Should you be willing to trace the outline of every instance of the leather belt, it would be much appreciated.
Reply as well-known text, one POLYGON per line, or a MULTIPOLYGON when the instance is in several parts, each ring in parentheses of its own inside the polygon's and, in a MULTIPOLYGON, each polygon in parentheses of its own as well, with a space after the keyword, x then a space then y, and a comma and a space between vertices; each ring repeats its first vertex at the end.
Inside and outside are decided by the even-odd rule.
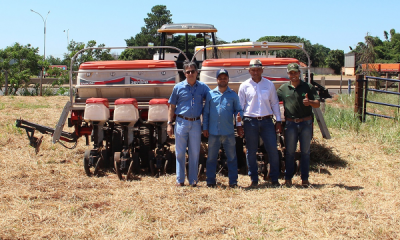
POLYGON ((273 118, 273 115, 268 115, 266 116, 256 117, 244 116, 246 117, 259 120, 269 119, 273 118))
POLYGON ((312 116, 307 116, 309 117, 299 118, 293 118, 295 119, 291 118, 285 118, 285 121, 289 121, 293 122, 298 123, 309 120, 313 119, 312 118, 312 116))
POLYGON ((195 121, 200 119, 200 116, 195 118, 189 118, 182 115, 176 115, 179 117, 189 121, 195 121))

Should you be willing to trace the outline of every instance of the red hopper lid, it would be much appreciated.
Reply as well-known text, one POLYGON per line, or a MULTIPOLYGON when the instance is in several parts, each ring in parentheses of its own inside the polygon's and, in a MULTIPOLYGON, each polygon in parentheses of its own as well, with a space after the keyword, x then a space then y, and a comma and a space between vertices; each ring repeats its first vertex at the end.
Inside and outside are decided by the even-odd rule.
POLYGON ((121 99, 117 99, 114 104, 116 105, 131 104, 135 106, 137 108, 138 108, 138 104, 136 99, 134 98, 119 98, 121 99))
POLYGON ((93 103, 100 103, 104 104, 108 109, 109 105, 109 102, 107 98, 90 98, 86 100, 86 104, 93 103))
POLYGON ((152 99, 149 101, 149 105, 164 104, 166 104, 168 107, 169 103, 168 105, 168 99, 152 99))

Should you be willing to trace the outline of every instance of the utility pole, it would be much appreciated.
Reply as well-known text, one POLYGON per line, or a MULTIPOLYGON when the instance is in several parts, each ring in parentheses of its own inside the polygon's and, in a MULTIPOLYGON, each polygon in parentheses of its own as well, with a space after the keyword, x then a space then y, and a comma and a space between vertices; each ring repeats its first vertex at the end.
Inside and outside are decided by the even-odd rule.
MULTIPOLYGON (((43 17, 41 14, 31 9, 31 12, 33 12, 37 14, 42 18, 44 25, 44 49, 43 64, 45 61, 45 54, 46 38, 46 24, 47 18, 50 12, 49 10, 48 12, 45 19, 43 17)), ((40 81, 40 91, 39 95, 42 96, 42 88, 43 72, 43 67, 45 66, 42 66, 40 81)))
POLYGON ((63 31, 67 33, 67 48, 68 50, 69 42, 69 28, 66 32, 66 30, 63 31))

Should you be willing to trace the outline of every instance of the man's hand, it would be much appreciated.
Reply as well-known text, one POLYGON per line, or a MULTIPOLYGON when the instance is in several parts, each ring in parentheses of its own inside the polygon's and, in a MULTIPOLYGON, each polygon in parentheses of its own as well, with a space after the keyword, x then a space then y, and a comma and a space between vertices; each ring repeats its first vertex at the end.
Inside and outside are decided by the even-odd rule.
POLYGON ((240 115, 240 111, 237 115, 236 120, 236 122, 242 122, 242 119, 240 115))
POLYGON ((282 131, 282 127, 281 122, 276 122, 275 127, 276 133, 281 133, 282 131))
POLYGON ((203 130, 203 133, 204 137, 208 138, 209 137, 209 133, 208 130, 203 130))
POLYGON ((308 96, 308 92, 307 94, 306 92, 305 97, 303 100, 303 104, 306 106, 310 106, 310 102, 308 96))
POLYGON ((167 127, 167 133, 169 137, 172 137, 174 133, 173 128, 174 127, 170 124, 168 124, 167 127))
POLYGON ((239 137, 243 138, 244 134, 244 131, 242 126, 237 126, 237 133, 239 136, 239 137))

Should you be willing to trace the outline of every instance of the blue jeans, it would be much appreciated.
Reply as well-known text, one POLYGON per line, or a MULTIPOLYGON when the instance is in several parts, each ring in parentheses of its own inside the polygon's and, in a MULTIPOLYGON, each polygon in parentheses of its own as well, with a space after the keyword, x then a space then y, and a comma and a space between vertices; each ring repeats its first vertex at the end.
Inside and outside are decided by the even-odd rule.
POLYGON ((251 178, 251 182, 258 182, 258 171, 257 158, 256 154, 258 149, 259 141, 259 136, 263 140, 265 149, 268 155, 270 166, 270 177, 273 182, 278 181, 279 176, 280 172, 279 167, 279 159, 277 147, 276 134, 275 127, 272 119, 257 120, 257 119, 246 117, 243 118, 247 153, 246 155, 248 168, 248 174, 251 178))
POLYGON ((226 154, 227 158, 228 173, 229 181, 229 185, 237 184, 238 173, 237 162, 236 149, 236 145, 235 134, 229 135, 209 135, 208 140, 208 150, 207 169, 206 173, 207 177, 207 184, 216 184, 216 172, 217 160, 219 151, 221 144, 222 144, 226 154))
POLYGON ((295 167, 294 159, 298 141, 300 142, 301 160, 300 158, 301 180, 308 180, 309 176, 310 152, 310 146, 313 132, 313 128, 312 126, 313 120, 308 120, 298 123, 292 122, 290 121, 286 121, 285 126, 285 137, 286 157, 285 155, 286 163, 286 170, 285 179, 289 180, 293 178, 294 172, 294 165, 295 167))
POLYGON ((175 127, 175 142, 176 164, 177 183, 184 183, 185 179, 185 159, 186 149, 188 146, 189 164, 189 169, 188 174, 189 184, 197 184, 198 165, 199 159, 200 150, 201 132, 201 120, 190 121, 177 117, 175 127))

